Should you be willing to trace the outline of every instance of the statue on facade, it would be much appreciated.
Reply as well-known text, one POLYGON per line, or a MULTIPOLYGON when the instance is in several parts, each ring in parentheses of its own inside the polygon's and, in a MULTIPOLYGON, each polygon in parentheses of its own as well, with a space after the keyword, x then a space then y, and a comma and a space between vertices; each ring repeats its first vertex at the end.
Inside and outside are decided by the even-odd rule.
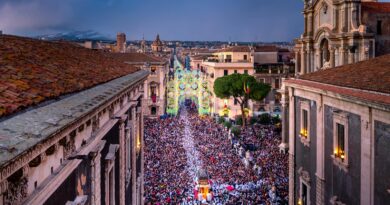
POLYGON ((326 61, 324 60, 322 68, 319 70, 324 70, 332 67, 331 66, 331 65, 329 61, 326 61))

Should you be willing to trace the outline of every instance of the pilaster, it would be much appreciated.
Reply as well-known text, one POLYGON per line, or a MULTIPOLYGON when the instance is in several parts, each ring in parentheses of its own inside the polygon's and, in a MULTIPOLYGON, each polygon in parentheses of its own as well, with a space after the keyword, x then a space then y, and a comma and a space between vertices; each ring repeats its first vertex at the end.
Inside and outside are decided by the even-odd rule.
POLYGON ((288 163, 289 162, 289 196, 288 195, 289 200, 289 204, 296 204, 295 201, 295 172, 294 168, 295 166, 294 155, 290 153, 288 159, 289 159, 288 163))
POLYGON ((125 164, 126 166, 125 157, 125 124, 123 119, 120 119, 119 122, 119 176, 119 205, 124 205, 125 203, 125 185, 126 179, 125 181, 126 175, 126 171, 125 164))
POLYGON ((333 68, 335 67, 335 51, 334 47, 330 47, 329 52, 330 50, 330 67, 333 68))
POLYGON ((319 205, 324 205, 325 203, 324 199, 324 195, 325 191, 324 193, 325 185, 324 180, 318 177, 316 179, 316 203, 314 204, 319 205))
POLYGON ((288 149, 289 134, 288 123, 289 101, 288 92, 286 91, 284 85, 283 87, 283 83, 284 79, 282 79, 282 88, 280 91, 282 95, 281 101, 282 109, 282 140, 280 145, 279 146, 280 150, 282 153, 286 153, 288 149))

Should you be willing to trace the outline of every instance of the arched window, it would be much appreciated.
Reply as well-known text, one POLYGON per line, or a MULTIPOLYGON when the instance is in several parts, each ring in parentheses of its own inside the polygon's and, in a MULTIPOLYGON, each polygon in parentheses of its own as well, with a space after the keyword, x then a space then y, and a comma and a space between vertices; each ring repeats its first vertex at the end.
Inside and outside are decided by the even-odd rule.
POLYGON ((323 67, 325 63, 330 61, 330 56, 329 45, 329 41, 327 39, 323 39, 320 45, 320 50, 321 54, 320 59, 320 65, 321 69, 323 67))

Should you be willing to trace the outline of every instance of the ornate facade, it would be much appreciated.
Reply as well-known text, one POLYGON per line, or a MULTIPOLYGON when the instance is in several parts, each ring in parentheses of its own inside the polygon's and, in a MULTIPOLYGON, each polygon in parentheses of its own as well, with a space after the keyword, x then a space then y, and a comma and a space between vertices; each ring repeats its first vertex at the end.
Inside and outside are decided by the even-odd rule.
POLYGON ((390 163, 388 156, 390 149, 390 85, 377 80, 378 73, 382 73, 381 78, 389 80, 390 60, 390 54, 354 64, 345 65, 335 69, 328 69, 304 75, 299 79, 288 79, 284 80, 282 89, 283 93, 282 103, 288 108, 283 117, 282 148, 288 148, 289 160, 289 204, 360 204, 364 205, 377 204, 387 204, 390 199, 389 179, 390 163))
POLYGON ((358 0, 354 1, 346 0, 305 0, 303 13, 304 17, 304 31, 300 38, 296 40, 295 54, 296 64, 296 74, 299 75, 316 71, 325 68, 329 68, 357 62, 369 59, 390 52, 388 36, 390 35, 389 28, 383 25, 388 24, 390 19, 390 9, 386 3, 379 3, 374 0, 358 0))

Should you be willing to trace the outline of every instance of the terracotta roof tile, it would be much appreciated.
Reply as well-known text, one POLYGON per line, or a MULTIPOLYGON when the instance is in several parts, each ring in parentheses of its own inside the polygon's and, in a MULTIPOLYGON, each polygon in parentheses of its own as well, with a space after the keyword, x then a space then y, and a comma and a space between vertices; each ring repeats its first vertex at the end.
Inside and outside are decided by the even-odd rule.
POLYGON ((0 79, 0 117, 13 113, 24 108, 38 103, 48 99, 52 99, 68 93, 77 92, 128 74, 136 71, 137 69, 104 52, 82 48, 67 42, 50 42, 21 37, 2 35, 0 38, 0 68, 1 72, 0 79))
POLYGON ((276 52, 280 49, 275 46, 271 45, 268 46, 256 46, 255 48, 255 52, 276 52))
POLYGON ((152 62, 156 63, 160 63, 164 62, 164 60, 155 56, 149 55, 142 53, 111 53, 110 55, 119 60, 123 62, 147 62, 152 63, 152 62))
POLYGON ((390 54, 365 61, 360 62, 353 64, 346 65, 334 68, 323 70, 303 75, 299 78, 301 79, 334 85, 370 91, 374 91, 376 92, 390 94, 390 54))
POLYGON ((286 83, 300 85, 308 87, 332 92, 345 96, 349 96, 355 98, 373 102, 381 104, 388 106, 390 105, 390 96, 385 94, 375 93, 367 91, 363 91, 349 88, 336 86, 332 85, 309 81, 298 79, 289 79, 284 82, 286 83))
POLYGON ((221 52, 248 52, 252 51, 250 49, 250 47, 246 46, 231 46, 233 47, 228 47, 217 51, 216 53, 221 52))
POLYGON ((362 11, 365 11, 373 13, 389 13, 390 11, 390 2, 362 2, 361 5, 362 11))

